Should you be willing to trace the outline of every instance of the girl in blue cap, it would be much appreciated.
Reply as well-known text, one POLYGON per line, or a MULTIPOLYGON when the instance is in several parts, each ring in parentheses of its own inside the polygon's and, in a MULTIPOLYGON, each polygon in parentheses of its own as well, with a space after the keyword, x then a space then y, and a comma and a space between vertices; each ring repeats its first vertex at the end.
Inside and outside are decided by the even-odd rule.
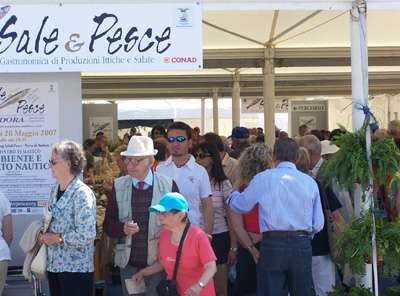
POLYGON ((177 290, 180 295, 194 296, 201 295, 215 295, 214 289, 213 278, 216 271, 216 257, 212 249, 207 236, 205 232, 198 227, 190 224, 187 216, 188 206, 186 201, 180 193, 170 193, 163 196, 158 205, 150 206, 149 211, 153 212, 157 212, 159 222, 164 228, 160 235, 158 256, 158 260, 150 266, 141 270, 131 277, 137 280, 138 285, 143 277, 149 275, 165 270, 166 271, 168 280, 172 279, 176 258, 177 250, 187 224, 189 224, 189 229, 184 240, 176 278, 177 284, 177 290))

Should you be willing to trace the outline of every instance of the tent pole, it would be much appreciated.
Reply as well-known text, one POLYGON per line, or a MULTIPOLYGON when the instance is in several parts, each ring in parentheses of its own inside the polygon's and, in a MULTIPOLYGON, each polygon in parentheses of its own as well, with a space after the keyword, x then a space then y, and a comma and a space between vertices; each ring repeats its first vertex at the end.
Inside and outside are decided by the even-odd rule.
POLYGON ((275 103, 275 78, 274 55, 274 48, 269 46, 270 47, 265 48, 264 53, 263 81, 264 108, 264 132, 265 138, 264 140, 266 145, 272 148, 275 142, 275 111, 274 107, 275 103))
POLYGON ((219 134, 219 130, 218 113, 218 88, 213 88, 213 132, 217 134, 219 134))
POLYGON ((235 127, 240 126, 240 72, 235 72, 233 76, 233 80, 232 99, 232 129, 235 127))
MULTIPOLYGON (((366 2, 363 0, 356 0, 353 4, 350 16, 351 20, 350 24, 351 28, 351 50, 352 84, 353 116, 353 129, 357 130, 363 125, 365 118, 365 114, 356 106, 360 104, 369 109, 368 92, 368 61, 366 17, 366 2)), ((376 296, 378 295, 378 284, 376 260, 375 226, 373 213, 373 234, 372 238, 373 258, 373 266, 374 270, 373 274, 371 265, 366 265, 366 275, 357 279, 357 285, 362 284, 367 287, 372 287, 372 279, 373 277, 375 287, 374 291, 376 296)), ((360 215, 361 211, 371 205, 372 211, 374 206, 372 193, 368 192, 366 196, 369 202, 362 204, 360 194, 354 196, 355 200, 355 211, 356 215, 360 215)), ((371 144, 370 129, 368 125, 366 132, 366 148, 371 170, 372 166, 370 158, 371 150, 370 152, 371 144)), ((370 185, 374 181, 370 178, 370 185)))

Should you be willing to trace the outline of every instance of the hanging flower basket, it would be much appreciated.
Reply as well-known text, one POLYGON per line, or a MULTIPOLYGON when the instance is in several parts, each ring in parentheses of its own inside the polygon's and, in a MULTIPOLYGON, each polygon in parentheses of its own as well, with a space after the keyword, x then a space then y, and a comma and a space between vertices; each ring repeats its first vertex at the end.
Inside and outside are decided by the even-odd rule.
POLYGON ((329 182, 335 179, 338 183, 341 189, 347 189, 357 183, 361 184, 363 195, 363 201, 365 198, 364 194, 369 190, 369 178, 374 178, 374 187, 375 189, 382 185, 388 186, 390 178, 387 176, 394 176, 399 169, 400 159, 400 152, 393 140, 387 137, 382 137, 371 143, 371 158, 372 164, 375 169, 374 173, 370 170, 366 149, 366 137, 367 124, 365 123, 361 128, 353 133, 349 132, 341 125, 338 126, 344 133, 334 137, 330 142, 340 147, 340 150, 332 157, 323 170, 326 174, 330 175, 329 182))

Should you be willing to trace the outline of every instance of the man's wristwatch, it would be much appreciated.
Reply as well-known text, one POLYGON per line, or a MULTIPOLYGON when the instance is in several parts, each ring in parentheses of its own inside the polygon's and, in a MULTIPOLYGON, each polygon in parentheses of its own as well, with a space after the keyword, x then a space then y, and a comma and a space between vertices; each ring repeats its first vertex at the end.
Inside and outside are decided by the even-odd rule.
POLYGON ((203 282, 202 281, 198 281, 198 284, 203 290, 205 286, 203 282))
POLYGON ((64 242, 64 240, 61 233, 59 235, 59 242, 62 243, 64 242))

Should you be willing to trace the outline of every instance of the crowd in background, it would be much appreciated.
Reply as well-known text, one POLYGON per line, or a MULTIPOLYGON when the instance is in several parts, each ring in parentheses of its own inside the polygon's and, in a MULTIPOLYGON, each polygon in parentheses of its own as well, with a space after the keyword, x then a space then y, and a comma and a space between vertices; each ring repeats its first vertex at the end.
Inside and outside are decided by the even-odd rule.
MULTIPOLYGON (((57 181, 52 190, 48 208, 53 217, 47 229, 40 226, 36 240, 38 245, 47 244, 49 253, 48 266, 51 295, 89 295, 93 278, 93 241, 95 234, 96 218, 94 196, 77 177, 81 172, 86 177, 94 169, 96 156, 119 167, 118 179, 104 185, 110 191, 103 225, 105 233, 116 240, 115 265, 120 266, 124 296, 129 295, 124 280, 132 278, 139 282, 143 279, 148 290, 147 295, 156 295, 156 287, 165 277, 172 279, 174 265, 170 263, 182 238, 187 235, 187 242, 183 243, 182 256, 186 260, 178 271, 177 281, 179 293, 187 295, 252 295, 258 291, 259 295, 311 295, 311 282, 316 295, 325 295, 336 282, 335 277, 337 266, 333 263, 322 208, 321 196, 326 194, 335 224, 341 231, 343 223, 351 223, 354 203, 351 190, 340 188, 335 180, 331 180, 323 168, 340 148, 329 143, 341 130, 309 130, 308 125, 299 125, 298 135, 292 138, 275 126, 276 141, 274 147, 265 146, 263 128, 234 127, 229 138, 211 132, 202 135, 198 127, 192 128, 182 122, 173 122, 166 128, 161 125, 154 126, 148 136, 142 136, 134 126, 121 140, 121 145, 110 153, 105 144, 106 138, 100 131, 94 139, 85 139, 82 151, 79 144, 64 140, 54 145, 49 167, 57 181), (69 285, 72 281, 80 283, 80 291, 69 285), (235 284, 228 283, 229 274, 234 274, 231 279, 235 284), (158 244, 165 246, 162 252, 158 244), (55 255, 57 260, 49 259, 55 255)), ((9 259, 10 230, 11 224, 9 204, 5 203, 1 214, 0 251, 0 294, 9 259)), ((391 137, 400 149, 400 120, 392 120, 387 129, 376 130, 371 136, 373 141, 381 137, 391 137)), ((348 287, 355 286, 354 276, 345 268, 339 271, 342 286, 348 287)), ((393 213, 399 212, 396 203, 393 213)))

